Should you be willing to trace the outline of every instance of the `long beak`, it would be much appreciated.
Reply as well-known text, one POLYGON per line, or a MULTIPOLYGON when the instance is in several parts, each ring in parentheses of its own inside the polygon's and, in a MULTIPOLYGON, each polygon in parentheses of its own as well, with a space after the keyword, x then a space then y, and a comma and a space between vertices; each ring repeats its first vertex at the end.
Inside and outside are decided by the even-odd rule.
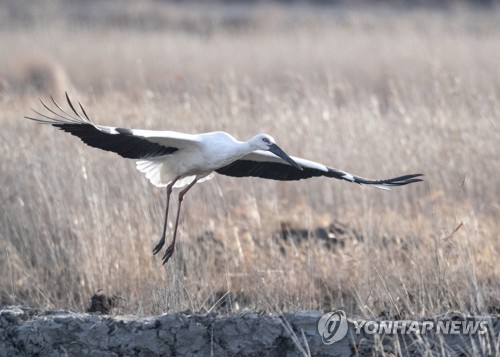
POLYGON ((276 155, 286 161, 291 165, 299 170, 303 171, 303 168, 299 165, 289 156, 276 144, 271 144, 273 145, 270 145, 268 150, 276 155))

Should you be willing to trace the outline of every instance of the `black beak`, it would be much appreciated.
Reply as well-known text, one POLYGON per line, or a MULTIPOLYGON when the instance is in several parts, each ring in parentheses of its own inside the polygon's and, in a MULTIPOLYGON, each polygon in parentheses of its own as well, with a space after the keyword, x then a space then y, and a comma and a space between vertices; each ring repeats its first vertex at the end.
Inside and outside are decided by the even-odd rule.
POLYGON ((303 168, 299 165, 290 157, 276 144, 271 144, 268 150, 279 157, 286 161, 291 165, 299 170, 303 171, 303 168))

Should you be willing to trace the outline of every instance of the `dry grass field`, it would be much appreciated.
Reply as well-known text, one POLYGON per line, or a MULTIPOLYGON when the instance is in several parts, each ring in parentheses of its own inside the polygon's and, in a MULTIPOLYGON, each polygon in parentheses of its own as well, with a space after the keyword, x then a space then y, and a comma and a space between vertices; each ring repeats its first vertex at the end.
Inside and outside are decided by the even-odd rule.
POLYGON ((499 313, 500 305, 500 119, 500 11, 459 8, 444 10, 291 6, 277 5, 175 5, 158 2, 41 2, 44 12, 9 1, 0 6, 0 154, 0 305, 15 304, 86 311, 96 290, 121 297, 118 312, 142 315, 184 310, 205 312, 326 310, 344 309, 350 316, 418 318, 456 311, 471 314, 499 313), (114 154, 87 147, 74 137, 22 118, 42 108, 38 100, 52 94, 62 103, 64 90, 81 103, 96 124, 190 132, 224 130, 243 140, 259 132, 270 133, 290 155, 301 156, 366 177, 383 178, 422 171, 426 182, 384 191, 324 178, 283 183, 250 178, 238 179, 220 176, 198 185, 185 198, 177 252, 165 267, 151 254, 162 227, 165 191, 151 186, 132 162, 114 154))

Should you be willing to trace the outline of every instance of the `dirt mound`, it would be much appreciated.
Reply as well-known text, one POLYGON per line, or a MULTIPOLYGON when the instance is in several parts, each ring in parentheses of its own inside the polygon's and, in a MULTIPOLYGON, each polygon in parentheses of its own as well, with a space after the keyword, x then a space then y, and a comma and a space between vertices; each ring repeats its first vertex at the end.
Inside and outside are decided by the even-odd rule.
POLYGON ((431 351, 446 351, 451 354, 459 352, 468 355, 494 352, 495 337, 500 330, 500 321, 498 317, 487 317, 489 333, 478 335, 437 335, 433 333, 422 335, 414 334, 381 336, 377 334, 355 333, 355 322, 349 319, 347 337, 330 345, 324 344, 317 328, 322 313, 316 311, 285 314, 281 316, 274 316, 252 312, 225 316, 176 313, 147 317, 94 315, 57 310, 42 312, 35 309, 22 307, 5 307, 0 312, 0 356, 25 355, 97 355, 101 356, 122 355, 152 356, 157 355, 214 355, 219 356, 302 355, 328 355, 375 354, 383 352, 421 354, 431 351))

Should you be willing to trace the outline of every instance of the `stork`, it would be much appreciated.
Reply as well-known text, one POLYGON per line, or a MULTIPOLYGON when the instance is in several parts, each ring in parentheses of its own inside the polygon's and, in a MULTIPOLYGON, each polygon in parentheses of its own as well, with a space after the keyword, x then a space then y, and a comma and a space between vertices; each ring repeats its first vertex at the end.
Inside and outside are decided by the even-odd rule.
POLYGON ((164 253, 162 260, 164 265, 171 257, 175 248, 181 205, 186 194, 195 184, 212 178, 215 172, 224 175, 236 177, 257 177, 285 181, 298 180, 321 176, 387 189, 392 186, 401 186, 421 181, 423 174, 410 174, 387 179, 375 180, 363 178, 319 163, 288 155, 279 147, 271 136, 266 134, 258 134, 245 141, 239 141, 228 133, 220 131, 198 134, 187 134, 179 132, 131 129, 98 125, 93 123, 80 103, 76 107, 66 92, 66 99, 71 111, 65 110, 51 97, 53 107, 48 105, 41 100, 43 106, 48 112, 44 114, 35 110, 36 116, 26 117, 39 123, 48 124, 76 136, 89 146, 116 153, 125 158, 138 160, 136 166, 152 184, 158 187, 166 187, 166 206, 162 235, 153 250, 153 256, 162 250, 165 244, 170 198, 173 188, 183 188, 178 195, 178 204, 172 241, 164 253))

